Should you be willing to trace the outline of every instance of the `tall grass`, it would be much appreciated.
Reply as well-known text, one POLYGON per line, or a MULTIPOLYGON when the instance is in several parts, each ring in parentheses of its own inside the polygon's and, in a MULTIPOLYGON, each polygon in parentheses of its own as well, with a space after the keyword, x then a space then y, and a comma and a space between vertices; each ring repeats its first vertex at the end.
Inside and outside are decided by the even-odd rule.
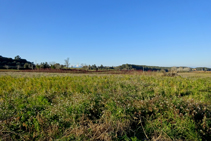
POLYGON ((211 140, 211 80, 208 78, 193 78, 171 77, 150 76, 128 75, 118 75, 92 76, 84 75, 82 76, 26 77, 22 77, 0 76, 0 139, 5 140, 53 140, 57 139, 62 140, 138 140, 150 139, 153 140, 157 139, 164 140, 211 140))

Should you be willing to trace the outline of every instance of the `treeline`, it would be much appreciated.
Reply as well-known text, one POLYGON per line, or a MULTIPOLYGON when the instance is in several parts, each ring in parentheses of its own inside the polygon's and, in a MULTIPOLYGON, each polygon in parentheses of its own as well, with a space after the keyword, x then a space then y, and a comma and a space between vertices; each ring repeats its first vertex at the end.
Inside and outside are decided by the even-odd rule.
POLYGON ((125 64, 118 66, 114 66, 116 67, 112 66, 113 67, 108 66, 102 66, 104 65, 96 66, 95 64, 93 65, 82 65, 82 68, 88 70, 134 70, 151 71, 157 71, 168 72, 172 71, 177 72, 182 72, 199 71, 211 71, 211 68, 201 67, 194 68, 186 67, 165 67, 153 66, 139 65, 129 64, 125 64))
POLYGON ((1 56, 0 57, 0 69, 33 69, 35 67, 34 63, 26 60, 27 59, 23 59, 18 55, 14 57, 14 59, 1 56))
POLYGON ((81 67, 82 69, 87 70, 113 70, 114 68, 115 67, 105 66, 102 65, 98 66, 94 65, 96 64, 92 65, 83 65, 82 63, 81 67))
POLYGON ((102 66, 96 66, 95 64, 93 65, 83 65, 82 69, 83 67, 83 69, 92 70, 97 70, 95 69, 100 70, 135 70, 150 71, 165 71, 167 72, 171 70, 171 67, 165 67, 151 66, 141 65, 125 64, 118 66, 114 66, 116 67, 112 66, 112 67, 106 66, 100 65, 102 66))
POLYGON ((44 69, 48 68, 55 69, 63 69, 67 66, 57 63, 53 62, 47 63, 49 62, 43 62, 39 64, 36 64, 36 69, 44 69))
MULTIPOLYGON (((211 71, 211 68, 203 67, 192 68, 188 67, 167 67, 151 66, 141 65, 127 64, 123 64, 119 66, 107 66, 99 65, 101 66, 91 65, 81 64, 81 69, 88 70, 133 70, 152 71, 158 71, 167 72, 171 71, 178 72, 200 71, 211 71)), ((68 69, 70 65, 69 58, 66 59, 64 64, 66 65, 53 62, 44 62, 35 65, 34 63, 26 60, 27 59, 23 59, 18 55, 14 57, 14 59, 1 56, 0 57, 0 69, 42 69, 68 69)))
POLYGON ((36 64, 36 65, 32 62, 25 60, 27 59, 23 59, 18 55, 13 58, 15 59, 4 57, 0 55, 0 69, 19 69, 17 70, 22 69, 44 69, 48 68, 55 69, 61 69, 65 68, 65 65, 59 64, 60 63, 50 62, 51 63, 44 62, 39 63, 41 64, 36 64))
POLYGON ((170 67, 164 67, 152 66, 140 65, 128 64, 124 64, 120 66, 115 67, 118 69, 123 70, 137 70, 150 71, 148 70, 153 71, 161 71, 162 70, 167 71, 172 68, 170 67))
POLYGON ((203 67, 198 67, 193 70, 200 71, 211 71, 211 68, 203 67))
MULTIPOLYGON (((134 70, 151 71, 157 71, 168 72, 172 71, 181 72, 198 71, 211 71, 211 68, 207 68, 203 67, 195 68, 195 69, 188 67, 165 67, 153 66, 139 65, 129 64, 125 64, 118 66, 102 66, 104 65, 97 66, 96 64, 92 65, 81 64, 81 69, 86 70, 119 70, 134 70)), ((42 62, 44 63, 36 64, 36 68, 39 69, 44 69, 48 68, 55 69, 67 69, 66 65, 63 65, 58 63, 52 62, 48 63, 46 62, 42 62)))
POLYGON ((127 64, 123 64, 123 65, 115 67, 114 68, 114 69, 125 70, 137 70, 150 71, 148 70, 153 71, 164 71, 168 72, 172 71, 181 72, 198 71, 211 71, 211 68, 203 67, 192 68, 188 67, 165 67, 153 66, 139 65, 127 64))

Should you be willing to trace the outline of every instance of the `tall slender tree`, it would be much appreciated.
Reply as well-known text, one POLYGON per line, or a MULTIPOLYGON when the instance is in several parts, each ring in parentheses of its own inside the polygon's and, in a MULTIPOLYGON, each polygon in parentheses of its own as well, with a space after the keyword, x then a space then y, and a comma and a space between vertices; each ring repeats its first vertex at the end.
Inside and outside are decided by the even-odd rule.
POLYGON ((67 69, 68 69, 70 65, 69 60, 69 59, 68 57, 65 61, 65 65, 67 69))

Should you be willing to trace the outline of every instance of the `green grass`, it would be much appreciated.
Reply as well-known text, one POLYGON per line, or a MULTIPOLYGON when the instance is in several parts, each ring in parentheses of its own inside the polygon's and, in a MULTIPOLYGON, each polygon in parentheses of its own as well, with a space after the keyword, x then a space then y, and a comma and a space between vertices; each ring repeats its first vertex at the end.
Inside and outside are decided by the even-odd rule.
POLYGON ((61 75, 53 74, 47 74, 50 76, 36 75, 39 73, 35 73, 31 76, 27 75, 24 76, 16 75, 11 76, 7 74, 0 76, 0 139, 5 140, 76 140, 129 140, 134 141, 147 139, 174 140, 211 140, 211 79, 207 78, 187 77, 188 78, 178 77, 144 76, 136 75, 75 75, 65 74, 61 75))

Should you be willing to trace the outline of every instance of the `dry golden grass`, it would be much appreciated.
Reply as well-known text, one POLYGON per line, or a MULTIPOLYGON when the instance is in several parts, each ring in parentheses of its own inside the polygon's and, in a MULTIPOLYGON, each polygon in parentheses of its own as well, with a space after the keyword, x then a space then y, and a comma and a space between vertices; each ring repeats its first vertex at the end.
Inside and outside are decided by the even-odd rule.
POLYGON ((211 73, 209 72, 189 72, 187 73, 179 73, 179 76, 186 77, 201 77, 199 78, 211 77, 211 73))
MULTIPOLYGON (((104 73, 106 74, 100 73, 54 73, 38 72, 23 72, 7 71, 3 72, 3 71, 1 72, 0 70, 0 77, 3 76, 21 77, 35 77, 50 76, 48 77, 57 76, 101 76, 118 75, 123 75, 121 74, 112 74, 106 73, 108 74, 104 73)), ((137 75, 154 76, 162 76, 162 73, 158 72, 143 72, 145 73, 139 72, 135 72, 128 75, 137 75)))
POLYGON ((35 77, 50 76, 48 77, 57 76, 82 76, 86 75, 93 76, 99 75, 102 76, 107 75, 111 75, 109 74, 89 74, 83 73, 85 74, 70 73, 51 73, 35 72, 0 72, 0 76, 5 76, 20 77, 35 77))

